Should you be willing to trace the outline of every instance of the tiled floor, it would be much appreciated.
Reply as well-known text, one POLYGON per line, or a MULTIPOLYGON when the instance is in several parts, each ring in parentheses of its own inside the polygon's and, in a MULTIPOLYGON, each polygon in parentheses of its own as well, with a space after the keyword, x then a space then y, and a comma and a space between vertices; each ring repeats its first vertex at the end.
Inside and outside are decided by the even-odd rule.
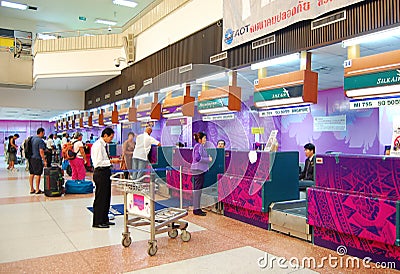
MULTIPOLYGON (((140 230, 131 229, 132 245, 125 249, 121 244, 121 234, 123 230, 123 216, 116 216, 116 226, 104 230, 91 228, 92 213, 85 208, 92 205, 94 195, 67 195, 60 198, 48 198, 43 195, 29 195, 28 176, 23 167, 17 172, 8 172, 4 167, 4 160, 0 157, 0 219, 3 223, 0 227, 0 273, 210 273, 328 273, 366 273, 368 269, 339 269, 326 266, 319 269, 301 269, 292 266, 287 262, 281 266, 277 266, 277 257, 289 258, 294 257, 300 258, 314 256, 317 260, 336 252, 314 246, 304 241, 254 227, 210 212, 206 217, 200 217, 190 214, 185 218, 189 223, 188 231, 192 232, 192 239, 186 243, 179 238, 171 239, 165 234, 157 235, 158 251, 155 257, 148 257, 147 252, 149 234, 140 230), (262 265, 268 261, 269 265, 262 265), (275 262, 271 268, 271 262, 275 262)), ((112 204, 123 203, 123 197, 119 192, 113 191, 112 204)), ((398 273, 395 271, 388 271, 368 270, 369 273, 398 273)))

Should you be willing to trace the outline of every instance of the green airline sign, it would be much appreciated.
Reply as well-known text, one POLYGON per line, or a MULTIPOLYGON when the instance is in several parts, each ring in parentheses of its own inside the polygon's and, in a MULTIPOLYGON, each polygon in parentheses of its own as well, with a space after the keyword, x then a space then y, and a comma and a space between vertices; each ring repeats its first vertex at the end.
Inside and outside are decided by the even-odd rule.
POLYGON ((391 70, 382 72, 367 74, 344 78, 344 90, 349 90, 365 88, 372 87, 386 86, 400 84, 400 69, 395 70, 391 70))
POLYGON ((199 101, 198 104, 198 110, 212 109, 215 108, 228 106, 228 97, 224 97, 224 98, 213 99, 211 100, 199 101))
POLYGON ((303 85, 298 85, 300 86, 287 87, 262 91, 254 93, 254 103, 258 102, 276 100, 290 98, 302 96, 303 90, 303 85))

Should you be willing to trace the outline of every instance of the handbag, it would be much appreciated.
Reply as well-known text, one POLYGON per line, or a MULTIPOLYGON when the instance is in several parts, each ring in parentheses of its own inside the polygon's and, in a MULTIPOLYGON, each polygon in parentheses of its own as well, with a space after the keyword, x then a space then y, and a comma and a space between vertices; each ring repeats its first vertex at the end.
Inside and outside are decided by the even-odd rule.
POLYGON ((125 157, 126 156, 122 156, 122 158, 120 164, 120 170, 127 170, 128 169, 126 164, 125 157))
POLYGON ((17 149, 13 146, 10 145, 9 150, 9 152, 14 153, 18 152, 17 151, 17 149))

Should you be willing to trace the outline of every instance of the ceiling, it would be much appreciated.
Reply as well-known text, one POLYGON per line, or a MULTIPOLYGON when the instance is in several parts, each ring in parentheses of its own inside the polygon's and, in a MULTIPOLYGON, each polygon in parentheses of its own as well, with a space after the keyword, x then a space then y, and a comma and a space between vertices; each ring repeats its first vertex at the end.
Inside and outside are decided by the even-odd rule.
MULTIPOLYGON (((113 4, 112 0, 58 0, 54 1, 44 0, 16 0, 15 2, 26 4, 29 6, 37 7, 37 10, 17 10, 0 6, 0 14, 1 22, 5 22, 9 23, 8 28, 15 29, 12 27, 21 25, 21 21, 28 23, 23 25, 30 25, 32 29, 19 29, 23 31, 32 31, 37 33, 46 32, 55 32, 77 30, 109 27, 101 24, 94 23, 96 18, 115 21, 117 22, 116 27, 123 27, 126 23, 137 15, 150 4, 155 0, 134 0, 138 5, 134 8, 125 7, 113 4), (80 16, 86 17, 86 21, 79 20, 80 16)), ((8 0, 12 2, 15 0, 8 0)), ((8 26, 1 26, 5 28, 8 26)))
MULTIPOLYGON (((23 21, 28 25, 32 26, 36 32, 51 32, 69 30, 76 30, 105 27, 94 23, 94 18, 99 18, 118 21, 117 26, 121 27, 127 22, 134 17, 147 6, 154 1, 148 0, 135 0, 139 5, 134 9, 114 5, 111 0, 92 0, 80 1, 76 0, 62 1, 52 1, 50 6, 48 0, 27 0, 19 2, 38 7, 37 11, 30 10, 22 11, 0 7, 0 27, 14 28, 23 21), (85 16, 88 20, 82 21, 78 20, 78 16, 85 16)), ((343 86, 343 63, 347 58, 347 50, 339 44, 332 45, 312 50, 312 70, 319 72, 319 90, 323 90, 343 86)), ((75 79, 67 78, 64 81, 55 83, 53 79, 42 79, 36 83, 34 89, 47 89, 58 84, 60 90, 86 90, 106 80, 94 77, 79 77, 75 79)), ((0 108, 0 119, 14 119, 45 120, 64 113, 59 111, 9 108, 0 108)), ((360 46, 361 57, 400 49, 400 35, 395 37, 382 40, 372 40, 360 46)), ((253 93, 253 83, 257 77, 257 72, 247 67, 238 70, 238 84, 243 87, 242 92, 244 101, 253 93)), ((299 60, 291 63, 269 67, 267 71, 268 76, 271 76, 298 70, 300 66, 299 60)), ((210 82, 210 86, 223 86, 228 84, 228 77, 210 82)), ((192 88, 193 95, 197 96, 197 91, 201 89, 200 84, 192 88)))

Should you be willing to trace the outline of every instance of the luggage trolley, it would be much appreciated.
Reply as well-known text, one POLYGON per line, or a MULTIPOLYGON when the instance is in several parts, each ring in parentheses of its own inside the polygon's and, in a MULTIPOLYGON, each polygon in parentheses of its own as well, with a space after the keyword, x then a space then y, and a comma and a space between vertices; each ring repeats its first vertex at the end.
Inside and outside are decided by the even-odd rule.
POLYGON ((147 252, 151 257, 156 254, 158 249, 155 235, 167 232, 169 237, 175 239, 178 235, 178 230, 181 230, 181 236, 182 241, 187 242, 191 240, 191 234, 187 231, 188 223, 179 219, 188 215, 187 209, 177 208, 166 208, 155 211, 155 192, 157 187, 154 182, 154 174, 144 176, 138 180, 124 179, 124 172, 117 172, 111 176, 112 185, 115 186, 124 192, 124 230, 122 234, 122 246, 129 247, 132 242, 129 230, 130 227, 137 227, 150 225, 150 239, 148 242, 148 248, 147 252), (133 216, 130 220, 129 216, 133 216), (142 179, 145 179, 144 183, 142 179))

